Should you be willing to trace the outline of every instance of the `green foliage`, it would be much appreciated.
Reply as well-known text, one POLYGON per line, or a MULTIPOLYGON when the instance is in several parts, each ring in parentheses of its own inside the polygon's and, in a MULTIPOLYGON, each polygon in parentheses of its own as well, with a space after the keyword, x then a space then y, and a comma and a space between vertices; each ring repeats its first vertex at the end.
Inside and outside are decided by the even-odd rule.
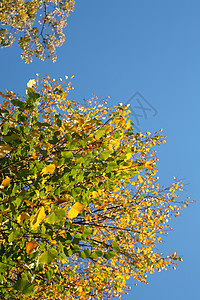
POLYGON ((169 229, 167 222, 173 215, 177 216, 182 204, 177 205, 178 201, 173 201, 177 197, 176 190, 181 188, 182 183, 175 182, 167 189, 160 189, 156 177, 156 160, 154 147, 165 141, 159 132, 154 135, 134 132, 133 125, 128 117, 127 107, 119 105, 111 109, 93 102, 87 109, 68 100, 68 93, 72 88, 71 81, 64 87, 48 78, 42 81, 42 89, 38 89, 36 80, 29 80, 26 97, 21 98, 11 91, 0 95, 4 98, 0 111, 0 175, 0 287, 2 299, 98 299, 115 297, 126 289, 126 281, 131 275, 138 281, 147 283, 147 274, 176 264, 172 261, 180 260, 176 253, 166 257, 162 256, 156 249, 162 237, 169 229))

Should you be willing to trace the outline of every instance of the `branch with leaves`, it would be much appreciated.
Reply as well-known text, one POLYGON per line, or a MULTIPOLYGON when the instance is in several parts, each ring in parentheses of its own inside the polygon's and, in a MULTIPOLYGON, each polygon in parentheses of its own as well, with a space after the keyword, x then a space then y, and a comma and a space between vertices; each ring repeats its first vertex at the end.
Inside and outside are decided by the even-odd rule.
POLYGON ((176 261, 182 259, 175 253, 164 257, 156 250, 169 230, 168 220, 179 214, 179 210, 189 203, 177 200, 178 190, 182 190, 182 182, 175 181, 168 189, 160 188, 156 175, 157 171, 156 165, 157 159, 154 148, 166 141, 161 133, 150 134, 134 133, 127 106, 118 105, 112 108, 102 105, 98 105, 96 99, 88 102, 88 107, 84 107, 67 98, 72 86, 71 81, 60 83, 47 77, 39 84, 39 78, 28 82, 25 97, 21 97, 12 92, 1 93, 2 101, 0 112, 1 129, 0 134, 0 288, 3 299, 108 299, 126 293, 126 281, 131 276, 137 281, 147 283, 147 274, 176 265, 176 261))
POLYGON ((56 52, 56 48, 62 46, 65 41, 65 35, 63 30, 67 25, 67 19, 70 13, 74 10, 75 2, 74 0, 57 0, 59 1, 51 0, 33 0, 29 1, 15 0, 2 0, 0 3, 0 47, 2 48, 7 47, 12 45, 18 35, 19 36, 18 41, 19 46, 22 50, 21 57, 27 63, 32 62, 33 55, 42 60, 49 57, 54 63, 57 59, 56 52))

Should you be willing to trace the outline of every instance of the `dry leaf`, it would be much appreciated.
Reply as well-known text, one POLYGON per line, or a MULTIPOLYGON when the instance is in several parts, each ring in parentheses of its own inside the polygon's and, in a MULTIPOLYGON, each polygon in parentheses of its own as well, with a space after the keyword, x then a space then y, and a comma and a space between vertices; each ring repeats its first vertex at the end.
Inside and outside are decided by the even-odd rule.
POLYGON ((30 215, 28 213, 24 212, 22 212, 17 218, 17 222, 19 223, 26 219, 30 219, 30 215))
POLYGON ((39 244, 33 241, 29 242, 26 244, 26 251, 28 255, 36 251, 37 251, 38 245, 39 247, 39 244))
POLYGON ((34 159, 37 159, 38 157, 35 151, 32 155, 33 160, 34 159))
POLYGON ((5 156, 6 154, 10 153, 12 149, 11 148, 9 145, 3 144, 4 145, 0 145, 0 158, 6 157, 5 156))

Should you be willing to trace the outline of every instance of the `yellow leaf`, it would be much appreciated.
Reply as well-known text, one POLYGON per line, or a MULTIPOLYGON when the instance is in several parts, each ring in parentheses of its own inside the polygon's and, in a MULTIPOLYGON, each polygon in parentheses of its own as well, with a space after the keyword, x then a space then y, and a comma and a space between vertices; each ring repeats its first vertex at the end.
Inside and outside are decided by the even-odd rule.
POLYGON ((98 196, 98 192, 94 191, 92 191, 92 194, 93 198, 97 198, 98 196))
POLYGON ((53 188, 51 185, 49 185, 45 187, 47 192, 51 191, 53 188))
POLYGON ((32 155, 33 160, 34 159, 38 159, 36 158, 38 157, 35 151, 32 155))
POLYGON ((3 144, 4 145, 0 145, 0 158, 6 157, 4 156, 9 153, 10 153, 11 149, 12 150, 10 146, 9 145, 3 144))
POLYGON ((49 174, 53 174, 53 173, 55 170, 55 165, 53 164, 49 164, 49 165, 44 168, 43 168, 41 173, 42 175, 49 174))
POLYGON ((161 237, 158 237, 157 241, 158 239, 158 243, 161 243, 161 237))
POLYGON ((130 129, 131 125, 131 121, 130 118, 127 122, 126 126, 126 130, 130 129))
POLYGON ((130 159, 132 155, 132 152, 130 152, 126 154, 126 161, 130 159))
POLYGON ((17 221, 19 223, 26 219, 30 219, 30 215, 28 213, 24 212, 23 212, 18 216, 17 221))
POLYGON ((143 183, 142 177, 139 175, 138 174, 138 179, 140 183, 143 183))
POLYGON ((39 224, 42 220, 46 218, 45 210, 44 207, 40 207, 36 213, 35 215, 31 216, 30 221, 30 225, 32 230, 36 230, 39 224))
POLYGON ((2 188, 6 187, 10 184, 11 180, 8 176, 2 181, 0 188, 2 188))
POLYGON ((79 215, 78 214, 82 212, 84 208, 83 204, 82 204, 78 202, 76 202, 71 208, 68 213, 68 218, 71 219, 75 218, 79 215))
POLYGON ((26 251, 28 255, 36 251, 37 251, 38 245, 39 247, 39 244, 33 241, 29 242, 26 244, 26 251))

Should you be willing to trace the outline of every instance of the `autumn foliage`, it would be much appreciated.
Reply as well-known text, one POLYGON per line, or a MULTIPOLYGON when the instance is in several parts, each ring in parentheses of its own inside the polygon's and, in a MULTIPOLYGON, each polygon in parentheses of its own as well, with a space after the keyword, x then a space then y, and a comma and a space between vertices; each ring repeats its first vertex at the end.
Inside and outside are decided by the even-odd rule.
POLYGON ((120 295, 127 290, 126 284, 127 278, 134 277, 136 281, 147 283, 147 274, 176 265, 176 260, 182 260, 176 253, 165 256, 161 255, 158 249, 163 237, 169 230, 168 220, 173 216, 177 216, 181 207, 188 204, 177 201, 177 190, 181 189, 183 183, 175 181, 169 188, 159 188, 156 165, 157 159, 154 148, 165 141, 160 132, 155 134, 134 132, 127 106, 119 105, 109 109, 106 104, 98 105, 98 99, 89 100, 86 105, 82 106, 67 98, 72 86, 70 81, 61 84, 47 77, 40 84, 38 79, 29 81, 26 91, 26 96, 22 98, 12 92, 1 93, 2 101, 0 112, 1 127, 0 136, 0 288, 2 299, 108 299, 120 295))
POLYGON ((33 56, 35 56, 42 60, 49 57, 54 63, 57 59, 56 52, 56 48, 63 45, 65 39, 65 35, 63 31, 67 24, 68 14, 74 10, 75 2, 74 0, 31 0, 27 1, 19 0, 0 0, 0 47, 3 48, 12 45, 16 37, 18 37, 18 44, 22 51, 21 58, 27 63, 32 61, 33 56))

